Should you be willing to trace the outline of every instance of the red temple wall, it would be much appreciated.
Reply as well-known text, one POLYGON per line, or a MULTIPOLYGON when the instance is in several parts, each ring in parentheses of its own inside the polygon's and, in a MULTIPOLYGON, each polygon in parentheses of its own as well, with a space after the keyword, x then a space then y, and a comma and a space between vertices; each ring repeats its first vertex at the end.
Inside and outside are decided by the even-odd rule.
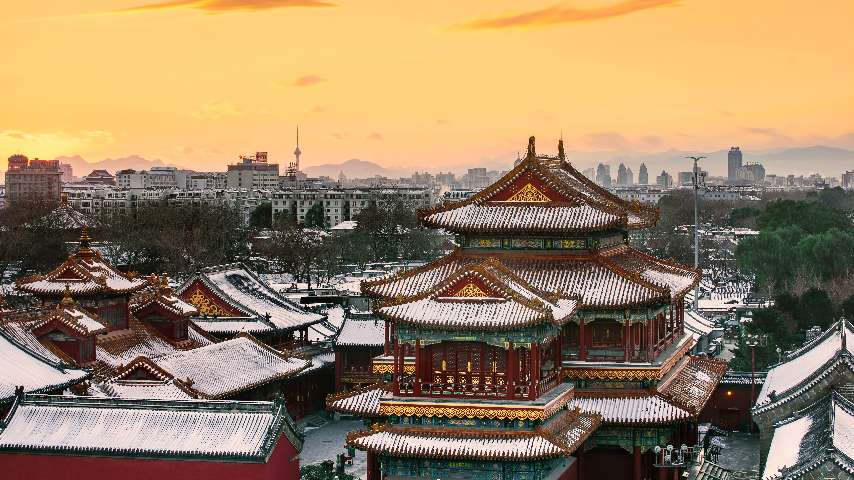
POLYGON ((758 395, 762 385, 757 385, 754 392, 754 398, 751 399, 751 385, 719 384, 699 415, 699 422, 708 422, 726 430, 739 430, 746 431, 752 422, 750 408, 758 395))
POLYGON ((162 460, 84 456, 16 454, 0 453, 0 477, 19 480, 90 480, 94 478, 113 478, 125 480, 221 480, 282 480, 299 478, 299 466, 296 449, 283 436, 266 464, 250 463, 231 463, 207 461, 181 460, 162 460))
POLYGON ((621 448, 616 447, 614 448, 594 448, 583 453, 582 470, 579 474, 581 479, 632 479, 633 475, 633 456, 621 448))

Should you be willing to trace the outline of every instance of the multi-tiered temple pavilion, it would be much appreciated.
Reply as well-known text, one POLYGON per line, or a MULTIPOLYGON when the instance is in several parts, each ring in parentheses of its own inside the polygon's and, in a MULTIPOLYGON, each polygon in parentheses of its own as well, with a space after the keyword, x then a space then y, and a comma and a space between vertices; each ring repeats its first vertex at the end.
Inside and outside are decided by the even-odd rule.
POLYGON ((684 328, 683 295, 699 281, 699 271, 653 258, 628 245, 628 232, 652 226, 658 218, 654 208, 621 200, 587 179, 567 162, 561 142, 558 157, 537 155, 531 137, 526 158, 500 180, 467 200, 420 212, 422 223, 454 233, 459 247, 445 258, 393 277, 363 283, 363 292, 377 299, 376 312, 387 321, 387 354, 374 358, 373 371, 386 374, 391 385, 378 385, 375 391, 361 389, 329 398, 331 408, 371 418, 372 429, 349 435, 349 444, 368 451, 369 478, 443 477, 452 474, 475 478, 672 478, 674 468, 655 468, 652 450, 657 445, 696 443, 696 418, 725 369, 722 363, 687 355, 694 341, 684 328))

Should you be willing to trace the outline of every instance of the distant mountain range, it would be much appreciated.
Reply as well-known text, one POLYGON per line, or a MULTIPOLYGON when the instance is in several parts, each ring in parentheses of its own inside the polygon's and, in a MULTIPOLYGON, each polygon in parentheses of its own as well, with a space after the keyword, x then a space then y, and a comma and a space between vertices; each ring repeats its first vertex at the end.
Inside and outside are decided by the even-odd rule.
POLYGON ((112 159, 106 159, 95 162, 89 162, 79 155, 72 156, 60 156, 55 158, 62 163, 71 164, 74 175, 78 177, 86 176, 94 170, 102 169, 114 174, 118 171, 125 169, 146 170, 156 166, 177 166, 175 165, 167 164, 159 160, 149 160, 143 157, 137 155, 133 155, 112 159))
MULTIPOLYGON (((700 155, 708 157, 701 161, 701 167, 716 176, 724 176, 727 172, 727 149, 709 152, 670 150, 656 153, 567 151, 567 156, 570 162, 581 170, 595 166, 599 163, 610 165, 612 178, 616 178, 617 166, 622 162, 632 170, 636 180, 641 162, 646 164, 651 182, 663 169, 674 175, 680 171, 690 171, 691 161, 684 157, 691 155, 700 155)), ((744 162, 758 162, 764 165, 767 174, 787 175, 792 173, 799 175, 818 173, 824 176, 839 176, 843 171, 854 170, 854 150, 820 145, 811 146, 760 150, 742 149, 744 162)), ((303 171, 311 177, 327 176, 336 180, 342 171, 347 178, 367 178, 378 176, 393 178, 409 176, 416 169, 406 168, 387 168, 373 162, 359 159, 352 159, 337 163, 330 163, 304 167, 303 171)), ((97 169, 104 169, 114 174, 117 170, 128 169, 144 170, 157 166, 172 166, 186 168, 157 159, 151 160, 138 155, 133 155, 90 162, 78 155, 56 157, 63 163, 71 164, 75 176, 82 177, 97 169)), ((508 170, 512 168, 516 153, 508 154, 500 157, 456 162, 456 167, 436 166, 432 173, 447 169, 462 175, 468 168, 481 167, 497 170, 508 170)), ((545 149, 539 149, 545 153, 555 153, 545 149)), ((5 162, 0 168, 5 169, 5 162)))
POLYGON ((370 161, 355 159, 351 159, 340 163, 332 163, 305 167, 301 169, 310 177, 327 176, 336 180, 342 171, 347 178, 368 178, 376 176, 382 176, 393 178, 410 175, 412 171, 404 169, 390 169, 370 161))

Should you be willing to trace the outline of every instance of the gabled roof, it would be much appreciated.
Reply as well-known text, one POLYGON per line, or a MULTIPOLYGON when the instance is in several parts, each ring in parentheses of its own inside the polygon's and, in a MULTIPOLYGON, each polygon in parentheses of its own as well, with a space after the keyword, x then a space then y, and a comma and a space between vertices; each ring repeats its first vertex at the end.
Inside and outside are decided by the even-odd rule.
POLYGON ((121 379, 131 378, 131 373, 142 367, 156 378, 162 380, 175 378, 204 398, 225 398, 247 390, 291 376, 310 366, 310 362, 301 358, 289 357, 256 340, 246 333, 233 339, 190 350, 177 352, 154 359, 138 358, 121 368, 116 378, 121 379))
POLYGON ((712 395, 727 367, 726 362, 699 356, 686 356, 677 366, 672 369, 657 387, 657 392, 670 402, 679 406, 694 415, 698 415, 712 395))
POLYGON ((132 399, 187 400, 197 398, 195 392, 176 379, 167 379, 163 380, 112 380, 92 385, 89 390, 89 395, 104 397, 132 399))
POLYGON ((494 255, 505 269, 538 291, 579 299, 578 308, 608 309, 667 303, 691 289, 700 277, 699 272, 655 259, 627 246, 619 246, 600 252, 587 254, 510 252, 482 253, 458 249, 447 256, 424 266, 381 279, 364 281, 361 288, 366 295, 383 298, 412 297, 422 294, 435 287, 466 266, 479 263, 494 255))
POLYGON ((584 412, 600 414, 604 424, 621 425, 640 425, 674 423, 692 418, 692 413, 668 401, 659 395, 643 391, 628 391, 620 389, 613 390, 589 391, 577 390, 574 398, 570 403, 571 408, 578 408, 584 412))
POLYGON ((9 336, 3 327, 0 331, 0 403, 5 403, 14 397, 16 387, 23 387, 25 392, 32 393, 49 392, 62 389, 80 382, 89 377, 89 372, 71 367, 38 354, 10 335, 9 336))
POLYGON ((169 286, 167 277, 165 274, 160 277, 153 275, 149 277, 149 283, 151 287, 148 291, 142 292, 134 297, 129 304, 130 311, 135 314, 145 309, 152 307, 161 309, 178 317, 188 317, 199 313, 195 306, 184 301, 174 294, 173 290, 169 286))
MULTIPOLYGON (((625 229, 639 229, 654 225, 658 216, 657 210, 639 203, 624 201, 588 179, 566 161, 562 153, 557 157, 537 156, 534 150, 534 138, 530 137, 528 155, 513 169, 492 185, 465 200, 419 211, 419 215, 425 225, 460 233, 573 233, 625 229)), ((558 149, 563 152, 562 141, 558 149)))
POLYGON ((464 265, 433 287, 414 296, 391 299, 379 305, 378 312, 386 317, 410 323, 439 328, 486 330, 517 328, 547 322, 559 325, 565 323, 575 311, 578 303, 577 299, 558 294, 548 294, 532 286, 494 258, 489 258, 481 262, 464 265))
POLYGON ((68 288, 75 297, 102 294, 128 294, 138 291, 146 285, 146 281, 131 274, 126 274, 117 270, 104 260, 99 252, 92 250, 89 246, 91 239, 88 235, 88 229, 83 227, 78 251, 70 255, 67 260, 47 274, 24 277, 16 281, 16 288, 22 291, 36 295, 61 296, 68 288))
POLYGON ((305 310, 278 293, 242 264, 230 264, 205 269, 194 275, 178 289, 178 295, 181 299, 194 305, 202 318, 196 323, 206 331, 213 333, 233 333, 243 331, 247 333, 261 333, 265 331, 298 329, 322 321, 323 316, 305 310), (207 298, 208 293, 214 295, 215 299, 207 298), (228 306, 222 308, 219 303, 228 306), (225 325, 216 325, 223 321, 225 325))
POLYGON ((766 480, 777 478, 791 479, 804 477, 809 479, 808 472, 821 468, 828 462, 836 465, 849 476, 854 476, 854 404, 836 392, 832 392, 808 408, 796 412, 792 417, 776 423, 762 478, 766 480))
POLYGON ((95 315, 89 313, 79 308, 71 297, 67 288, 65 296, 53 311, 42 317, 30 326, 30 330, 34 332, 38 331, 51 324, 57 324, 62 325, 82 336, 87 336, 107 332, 107 327, 98 320, 95 315))
POLYGON ((775 366, 769 370, 753 408, 753 414, 763 413, 797 396, 837 368, 854 369, 854 327, 850 322, 843 320, 836 323, 821 335, 801 348, 787 356, 784 362, 775 366))
POLYGON ((7 424, 0 432, 0 452, 130 458, 187 459, 265 463, 282 437, 291 442, 298 452, 302 447, 302 437, 297 431, 282 402, 125 400, 87 397, 33 396, 27 395, 14 405, 7 424))

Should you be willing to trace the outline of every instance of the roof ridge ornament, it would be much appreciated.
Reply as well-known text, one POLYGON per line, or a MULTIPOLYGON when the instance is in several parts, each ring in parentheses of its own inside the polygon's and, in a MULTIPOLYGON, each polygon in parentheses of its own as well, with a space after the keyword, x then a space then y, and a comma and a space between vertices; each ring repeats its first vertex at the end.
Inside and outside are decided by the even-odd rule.
POLYGON ((527 157, 535 157, 536 155, 535 142, 535 138, 536 137, 533 136, 529 137, 529 138, 527 150, 527 157))
POLYGON ((76 303, 72 297, 70 289, 70 285, 66 282, 63 298, 59 305, 60 309, 67 308, 71 308, 75 307, 76 303))
POLYGON ((566 159, 564 144, 564 143, 562 136, 559 140, 558 145, 558 157, 561 161, 565 161, 566 159))

